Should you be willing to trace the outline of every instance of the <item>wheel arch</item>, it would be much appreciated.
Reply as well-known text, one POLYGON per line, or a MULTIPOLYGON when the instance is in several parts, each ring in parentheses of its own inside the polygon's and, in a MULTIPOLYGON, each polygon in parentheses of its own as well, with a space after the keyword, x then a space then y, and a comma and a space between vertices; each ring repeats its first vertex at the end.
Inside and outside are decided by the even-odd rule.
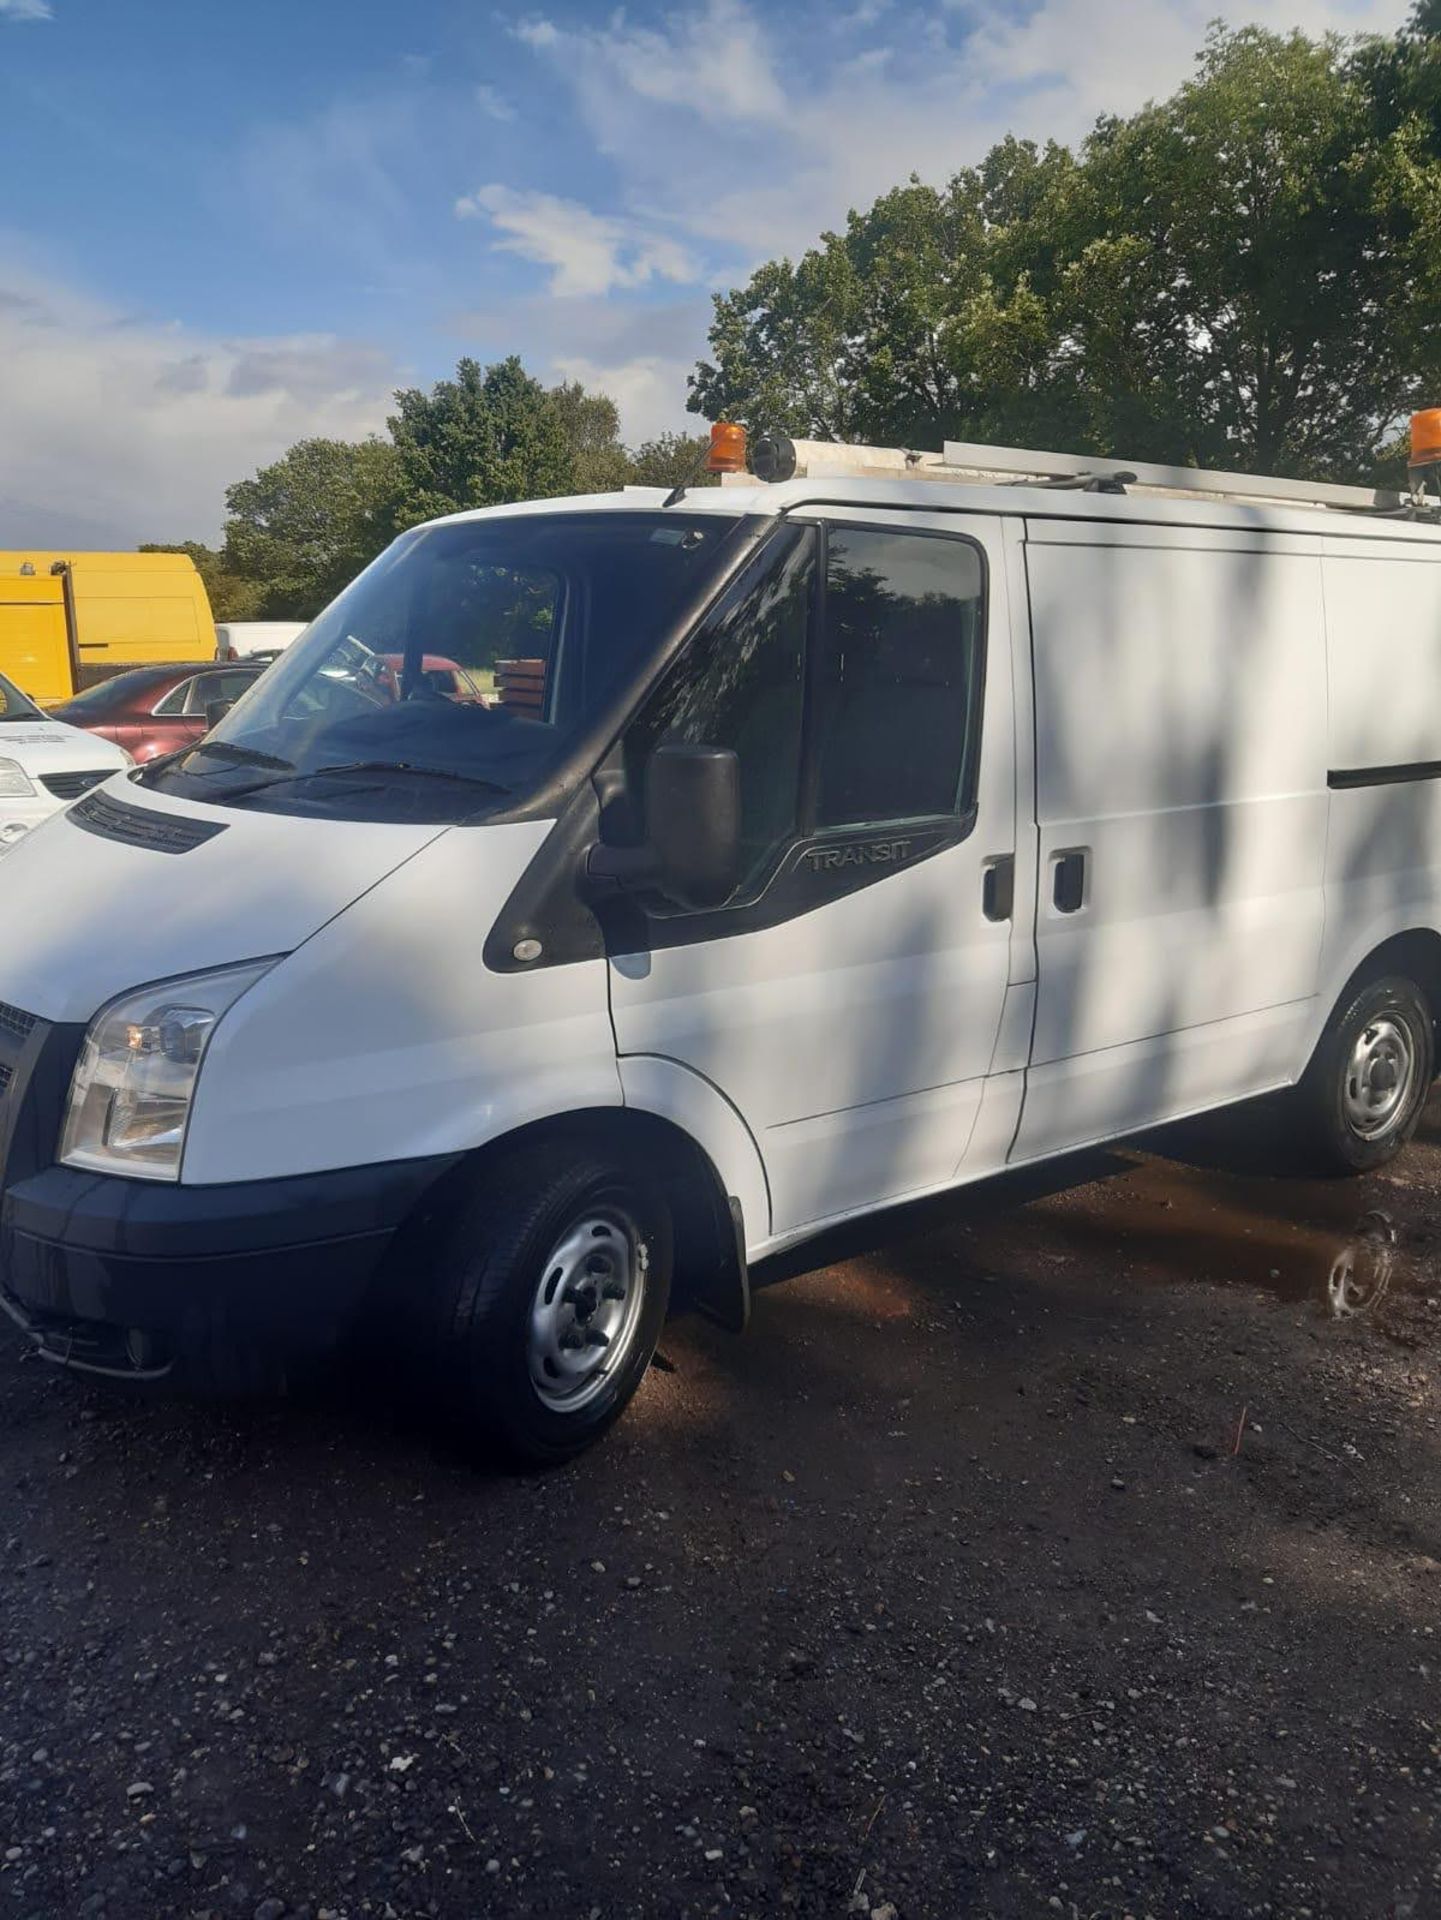
POLYGON ((461 1157, 426 1196, 410 1222, 408 1238, 423 1239, 459 1194, 501 1161, 547 1148, 596 1147, 660 1180, 672 1211, 676 1248, 671 1300, 679 1309, 699 1311, 733 1331, 743 1331, 750 1311, 743 1197, 733 1192, 707 1149, 674 1118, 641 1108, 596 1106, 551 1114, 503 1131, 461 1157))
POLYGON ((1358 959, 1352 952, 1350 968, 1335 990, 1323 998, 1306 1058, 1312 1060, 1330 1024, 1352 994, 1368 981, 1395 972, 1411 980, 1425 994, 1441 1043, 1441 933, 1428 925, 1404 927, 1369 947, 1358 959))

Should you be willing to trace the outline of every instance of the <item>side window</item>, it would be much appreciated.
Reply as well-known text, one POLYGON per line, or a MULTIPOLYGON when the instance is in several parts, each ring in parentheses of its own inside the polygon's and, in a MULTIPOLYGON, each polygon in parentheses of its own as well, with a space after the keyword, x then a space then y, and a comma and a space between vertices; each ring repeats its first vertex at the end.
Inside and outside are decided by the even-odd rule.
POLYGON ((957 537, 836 524, 828 533, 823 625, 815 667, 814 820, 818 829, 921 818, 952 813, 968 780, 983 647, 984 581, 979 550, 957 537))
POLYGON ((206 696, 207 700, 219 699, 231 702, 236 701, 244 695, 254 683, 258 675, 250 672, 238 672, 233 671, 222 673, 214 677, 219 690, 206 696))
POLYGON ((186 679, 172 689, 155 705, 152 711, 154 717, 181 717, 185 712, 188 693, 194 682, 186 679))
POLYGON ((244 676, 234 676, 221 671, 199 674, 187 684, 183 712, 187 717, 204 718, 209 703, 235 697, 227 688, 244 676))
POLYGON ((731 748, 738 755, 742 804, 742 882, 735 899, 743 902, 753 891, 778 847, 795 837, 797 821, 806 642, 815 566, 815 535, 811 529, 790 528, 732 588, 628 732, 625 745, 628 785, 637 792, 650 751, 666 740, 731 748))

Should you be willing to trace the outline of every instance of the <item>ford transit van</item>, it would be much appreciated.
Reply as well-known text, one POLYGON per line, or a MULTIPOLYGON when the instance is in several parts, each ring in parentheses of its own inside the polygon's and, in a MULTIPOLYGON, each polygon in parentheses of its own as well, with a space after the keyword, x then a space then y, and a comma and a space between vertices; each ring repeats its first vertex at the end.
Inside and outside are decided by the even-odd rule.
POLYGON ((1441 535, 1423 488, 1401 497, 956 446, 937 456, 768 442, 754 456, 769 481, 521 504, 419 526, 378 558, 195 746, 101 786, 5 859, 0 897, 0 1301, 46 1359, 128 1378, 298 1359, 367 1321, 431 1380, 439 1405, 512 1456, 557 1460, 595 1439, 635 1393, 673 1301, 745 1325, 749 1265, 838 1221, 1195 1112, 1286 1088, 1319 1160, 1338 1169, 1375 1167, 1408 1140, 1432 1081, 1441 986, 1441 535), (424 669, 438 655, 498 690, 490 701, 451 698, 424 669))

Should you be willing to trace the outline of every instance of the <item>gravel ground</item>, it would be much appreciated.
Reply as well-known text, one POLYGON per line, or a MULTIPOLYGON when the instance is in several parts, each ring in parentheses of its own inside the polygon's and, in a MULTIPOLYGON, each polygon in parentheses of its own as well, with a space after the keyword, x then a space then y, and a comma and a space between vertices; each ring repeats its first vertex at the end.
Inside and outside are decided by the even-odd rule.
POLYGON ((680 1322, 628 1419, 601 1450, 565 1471, 531 1478, 478 1475, 355 1381, 300 1401, 235 1404, 132 1397, 57 1376, 3 1337, 0 1599, 0 1911, 23 1916, 544 1915, 1070 1916, 1437 1915, 1441 1552, 1435 1332, 1441 1313, 1441 1117, 1387 1176, 1329 1186, 1264 1176, 1264 1146, 1233 1124, 1099 1157, 1035 1183, 894 1217, 867 1242, 821 1247, 760 1295, 746 1340, 680 1322))

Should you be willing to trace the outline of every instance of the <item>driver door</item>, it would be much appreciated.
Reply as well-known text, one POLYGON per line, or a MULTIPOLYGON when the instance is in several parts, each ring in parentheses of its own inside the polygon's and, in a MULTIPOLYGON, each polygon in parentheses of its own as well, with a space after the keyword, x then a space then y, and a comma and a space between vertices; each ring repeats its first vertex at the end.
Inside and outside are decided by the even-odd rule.
POLYGON ((664 739, 733 748, 740 763, 743 880, 721 910, 689 913, 653 902, 610 956, 610 995, 623 1082, 628 1058, 659 1055, 705 1078, 738 1111, 759 1146, 771 1192, 772 1236, 951 1181, 965 1155, 992 1062, 1010 970, 1010 879, 1015 851, 1015 765, 1005 577, 999 521, 862 510, 804 522, 792 516, 701 629, 633 724, 624 747, 629 790, 640 787, 648 754, 664 739))

